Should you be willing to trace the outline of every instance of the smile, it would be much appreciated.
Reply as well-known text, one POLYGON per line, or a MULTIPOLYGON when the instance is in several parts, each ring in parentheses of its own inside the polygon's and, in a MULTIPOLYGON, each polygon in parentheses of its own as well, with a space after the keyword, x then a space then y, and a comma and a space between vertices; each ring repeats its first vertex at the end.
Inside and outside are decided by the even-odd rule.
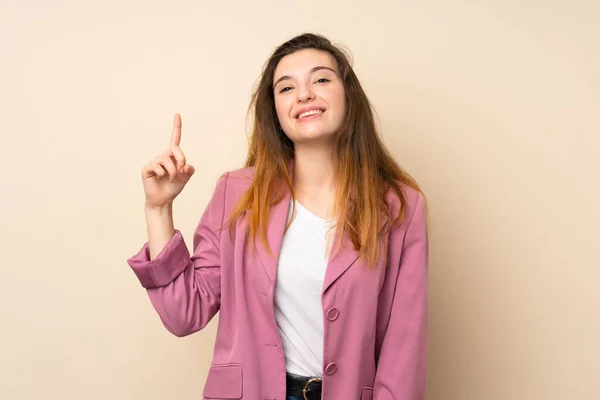
POLYGON ((312 110, 305 112, 298 115, 297 119, 301 119, 307 117, 319 114, 321 114, 325 111, 319 110, 312 110))

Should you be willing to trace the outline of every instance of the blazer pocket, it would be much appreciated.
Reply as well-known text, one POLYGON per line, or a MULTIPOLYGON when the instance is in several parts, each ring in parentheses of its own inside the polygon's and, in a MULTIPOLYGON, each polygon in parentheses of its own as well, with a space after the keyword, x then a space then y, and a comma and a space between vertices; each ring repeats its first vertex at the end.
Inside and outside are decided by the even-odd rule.
POLYGON ((372 400, 373 398, 373 388, 367 387, 363 387, 361 396, 361 400, 372 400))
POLYGON ((213 364, 210 368, 203 392, 204 399, 242 399, 242 394, 243 380, 242 367, 240 364, 213 364))

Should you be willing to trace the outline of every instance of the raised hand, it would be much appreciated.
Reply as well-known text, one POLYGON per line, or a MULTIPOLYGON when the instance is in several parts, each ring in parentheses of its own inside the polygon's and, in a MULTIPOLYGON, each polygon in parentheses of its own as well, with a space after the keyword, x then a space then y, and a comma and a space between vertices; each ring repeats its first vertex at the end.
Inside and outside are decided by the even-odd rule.
POLYGON ((173 201, 183 189, 195 171, 194 167, 186 162, 186 158, 180 147, 182 122, 180 114, 175 114, 173 128, 169 145, 165 151, 161 153, 142 168, 142 178, 146 200, 146 208, 160 209, 171 205, 173 201))

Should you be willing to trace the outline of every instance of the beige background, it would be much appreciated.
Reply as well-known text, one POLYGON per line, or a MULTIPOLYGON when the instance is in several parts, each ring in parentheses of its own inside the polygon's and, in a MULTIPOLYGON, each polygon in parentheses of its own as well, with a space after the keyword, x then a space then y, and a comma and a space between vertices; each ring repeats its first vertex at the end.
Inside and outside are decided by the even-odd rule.
POLYGON ((128 0, 101 2, 0 0, 0 119, 2 135, 0 217, 1 274, 0 305, 0 399, 199 399, 211 354, 216 320, 203 332, 179 340, 164 329, 126 261, 146 241, 140 167, 167 145, 175 111, 183 116, 182 148, 198 171, 176 203, 176 224, 188 241, 221 172, 241 166, 246 150, 245 114, 251 90, 263 63, 276 45, 303 31, 319 31, 352 50, 358 75, 378 111, 386 142, 400 161, 420 181, 431 203, 430 366, 428 400, 600 400, 599 191, 600 151, 600 7, 598 1, 431 1, 419 4, 407 1, 355 1, 153 2, 128 0))

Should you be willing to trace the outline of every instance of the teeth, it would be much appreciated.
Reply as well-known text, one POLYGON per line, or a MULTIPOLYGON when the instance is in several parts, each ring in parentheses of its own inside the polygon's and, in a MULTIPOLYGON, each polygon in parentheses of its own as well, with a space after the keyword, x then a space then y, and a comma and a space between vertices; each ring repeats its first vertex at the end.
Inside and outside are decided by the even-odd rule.
POLYGON ((307 112, 301 113, 298 117, 298 119, 308 116, 316 114, 320 114, 324 111, 318 110, 312 110, 307 112))

